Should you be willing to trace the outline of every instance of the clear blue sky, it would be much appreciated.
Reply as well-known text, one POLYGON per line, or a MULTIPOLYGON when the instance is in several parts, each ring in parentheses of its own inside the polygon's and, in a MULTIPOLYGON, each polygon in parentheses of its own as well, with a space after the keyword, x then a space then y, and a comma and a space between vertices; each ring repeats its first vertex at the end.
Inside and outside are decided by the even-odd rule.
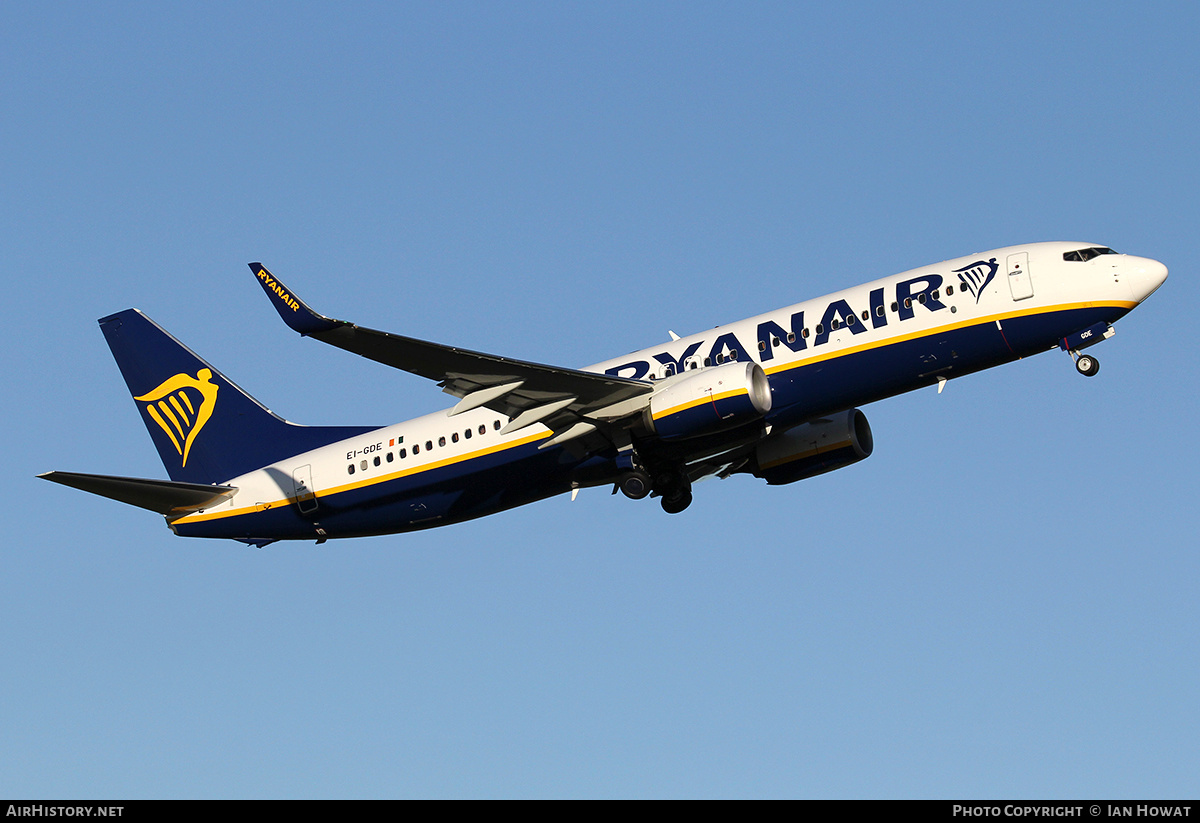
POLYGON ((8 297, 2 358, 6 529, 0 553, 0 797, 498 796, 1181 797, 1200 789, 1200 560, 1195 535, 1197 358, 1191 351, 1200 177, 1200 12, 1194 3, 843 4, 543 3, 165 4, 161 2, 0 6, 0 266, 8 297), (138 306, 281 414, 305 424, 385 424, 444 407, 446 399, 429 383, 297 337, 280 324, 245 265, 260 259, 319 310, 381 329, 573 367, 892 273, 979 250, 1049 238, 1092 241, 1166 262, 1172 278, 1098 349, 1100 376, 1081 379, 1065 355, 1050 354, 867 407, 877 446, 868 462, 781 489, 745 477, 699 484, 694 507, 677 517, 599 489, 433 532, 324 544, 244 545, 173 538, 157 516, 34 479, 48 469, 165 477, 94 320, 138 306))

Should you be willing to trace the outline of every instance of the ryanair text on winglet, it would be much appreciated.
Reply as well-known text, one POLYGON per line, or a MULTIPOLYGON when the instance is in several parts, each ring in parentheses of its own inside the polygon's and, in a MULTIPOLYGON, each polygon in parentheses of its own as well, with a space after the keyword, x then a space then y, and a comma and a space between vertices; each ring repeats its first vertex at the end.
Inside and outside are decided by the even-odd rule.
POLYGON ((256 275, 262 280, 266 286, 278 296, 282 302, 296 312, 299 308, 299 302, 288 293, 277 280, 274 279, 266 269, 260 268, 256 275))

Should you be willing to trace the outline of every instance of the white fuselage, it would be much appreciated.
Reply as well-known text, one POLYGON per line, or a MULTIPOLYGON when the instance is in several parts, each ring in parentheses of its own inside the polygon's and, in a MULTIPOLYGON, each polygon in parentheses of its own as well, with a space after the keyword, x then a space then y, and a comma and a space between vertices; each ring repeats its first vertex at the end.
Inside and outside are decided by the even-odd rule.
MULTIPOLYGON (((1108 253, 1082 261, 1066 261, 1063 255, 1088 244, 1054 242, 1002 248, 915 269, 588 366, 585 371, 649 381, 669 381, 674 375, 734 360, 758 362, 770 378, 776 401, 771 413, 777 427, 799 424, 818 407, 793 402, 787 388, 818 364, 850 363, 852 355, 871 354, 879 364, 896 353, 895 369, 876 367, 877 381, 859 386, 857 373, 847 396, 835 391, 830 402, 844 408, 1053 347, 1057 337, 1076 331, 1065 327, 1050 333, 1049 317, 1080 317, 1112 322, 1142 301, 1164 281, 1167 269, 1155 260, 1108 253), (970 353, 988 344, 998 347, 973 361, 970 353), (1012 352, 1008 358, 999 340, 1012 352)), ((198 523, 288 505, 304 508, 306 494, 325 500, 399 480, 470 483, 472 464, 494 466, 495 459, 548 439, 552 432, 538 423, 501 435, 509 419, 483 407, 451 417, 442 410, 308 452, 226 481, 239 490, 233 498, 209 510, 176 519, 177 524, 198 523), (439 481, 439 470, 455 468, 453 481, 439 481)), ((412 523, 419 528, 420 510, 413 510, 412 523)), ((545 493, 565 490, 560 484, 545 493)))

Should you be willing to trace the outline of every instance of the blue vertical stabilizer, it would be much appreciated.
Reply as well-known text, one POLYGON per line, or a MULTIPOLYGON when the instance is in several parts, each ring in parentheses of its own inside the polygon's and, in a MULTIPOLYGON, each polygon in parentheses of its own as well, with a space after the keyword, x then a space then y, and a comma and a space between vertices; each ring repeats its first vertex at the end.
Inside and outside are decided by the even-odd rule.
POLYGON ((222 483, 240 475, 295 455, 372 430, 377 427, 310 427, 293 424, 274 414, 135 308, 100 319, 100 326, 171 479, 189 483, 222 483))

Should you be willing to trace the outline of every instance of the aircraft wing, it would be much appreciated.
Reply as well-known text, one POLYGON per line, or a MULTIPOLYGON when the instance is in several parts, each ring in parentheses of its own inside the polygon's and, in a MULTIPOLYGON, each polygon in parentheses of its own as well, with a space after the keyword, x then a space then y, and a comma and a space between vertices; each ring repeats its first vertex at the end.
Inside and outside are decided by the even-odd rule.
POLYGON ((648 382, 551 366, 462 349, 367 328, 317 314, 259 263, 249 265, 284 322, 296 332, 390 366, 437 381, 446 393, 462 399, 448 414, 452 415, 482 406, 512 418, 505 430, 515 430, 537 422, 554 430, 558 442, 595 431, 600 421, 636 411, 642 404, 627 409, 624 402, 653 392, 653 386, 648 382))

